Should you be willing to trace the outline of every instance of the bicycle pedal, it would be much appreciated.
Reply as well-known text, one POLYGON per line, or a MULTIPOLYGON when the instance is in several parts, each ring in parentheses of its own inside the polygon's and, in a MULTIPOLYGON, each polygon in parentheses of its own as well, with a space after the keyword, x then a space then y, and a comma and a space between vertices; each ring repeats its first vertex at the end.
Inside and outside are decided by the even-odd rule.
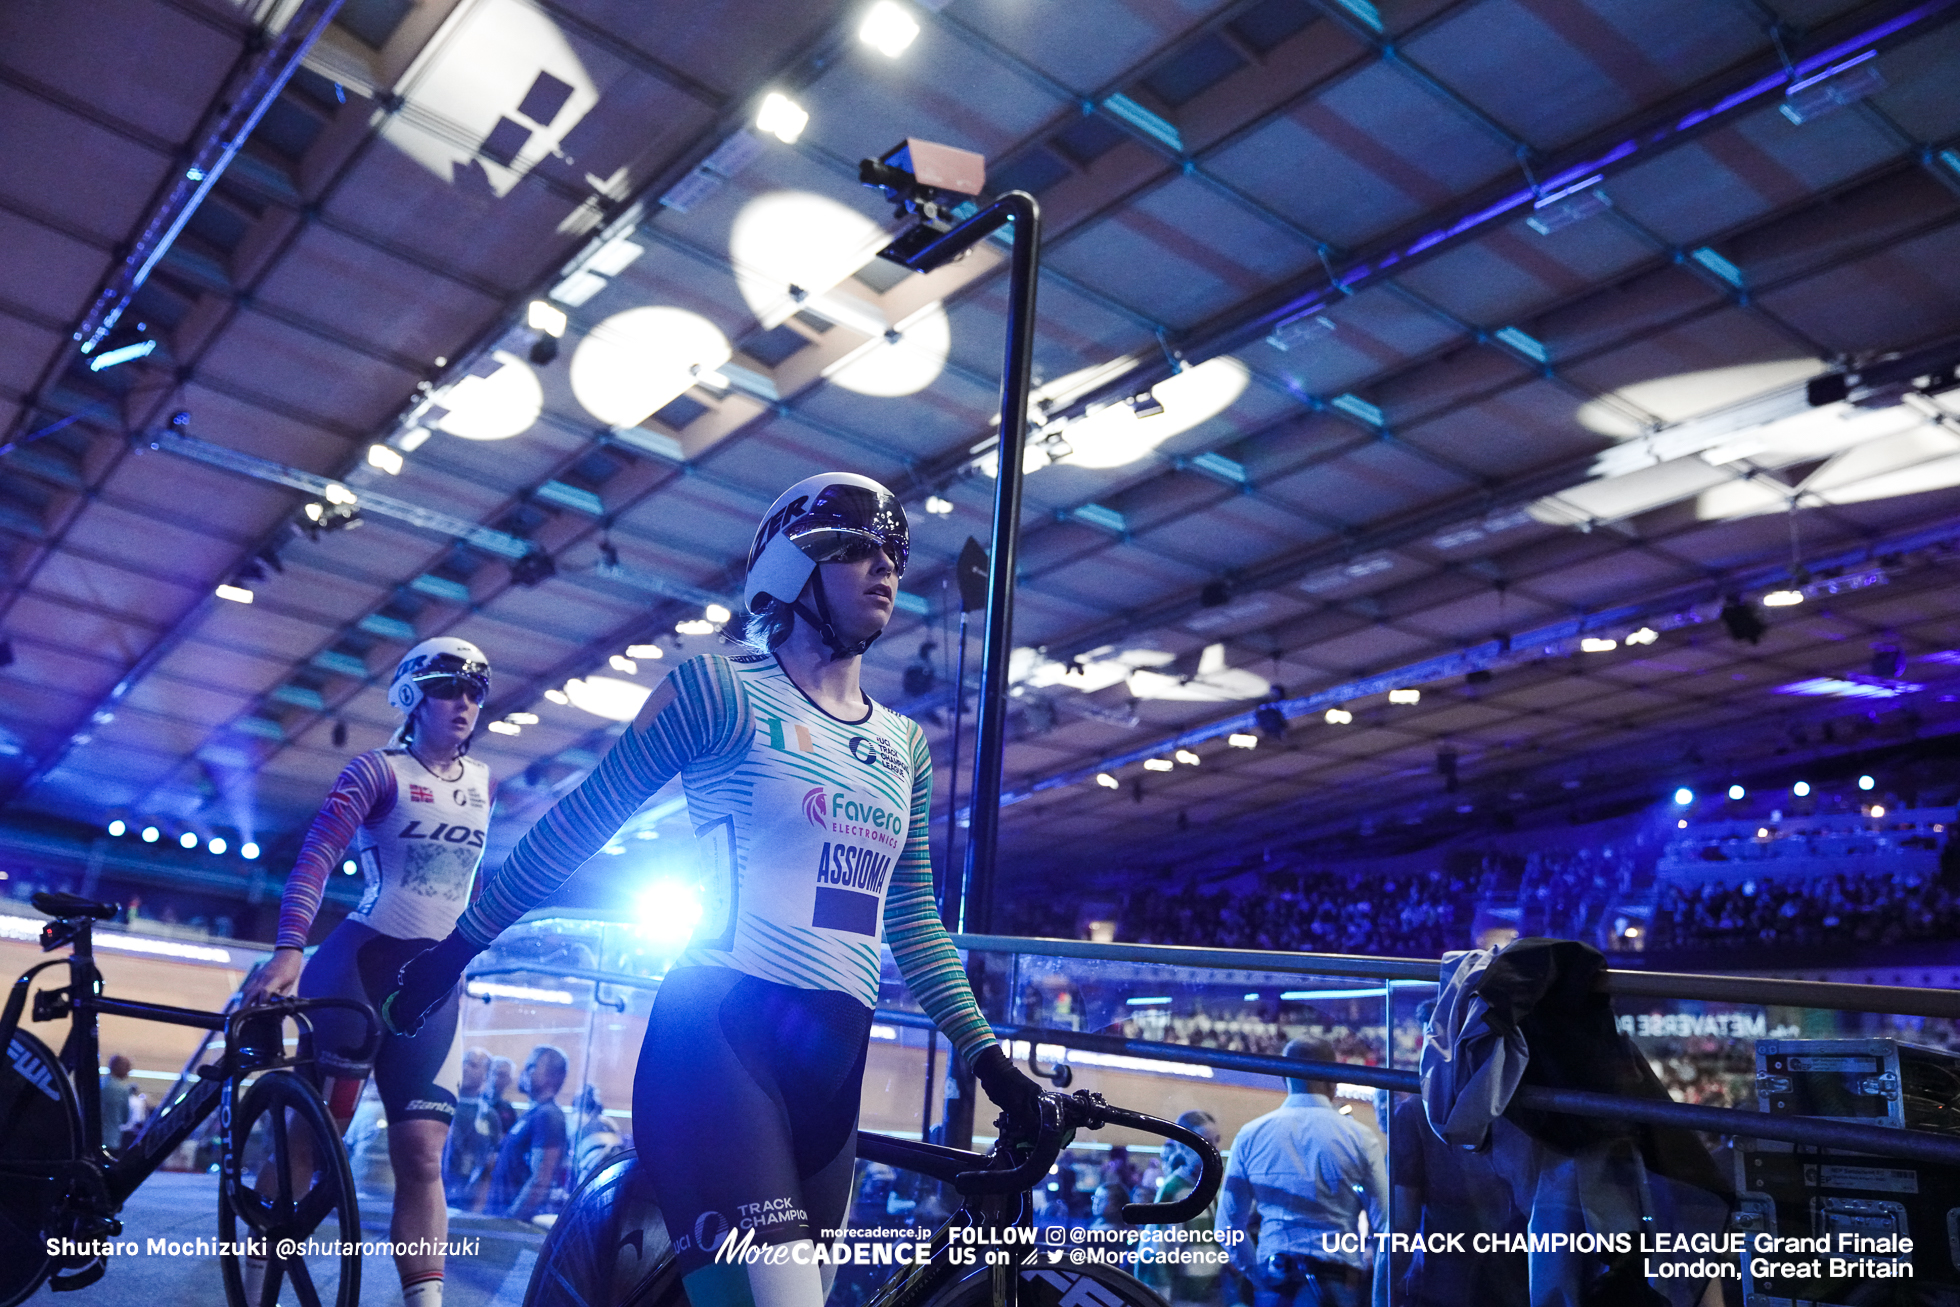
POLYGON ((77 1221, 76 1226, 81 1241, 88 1242, 115 1238, 123 1233, 123 1224, 119 1218, 111 1216, 87 1218, 77 1221))

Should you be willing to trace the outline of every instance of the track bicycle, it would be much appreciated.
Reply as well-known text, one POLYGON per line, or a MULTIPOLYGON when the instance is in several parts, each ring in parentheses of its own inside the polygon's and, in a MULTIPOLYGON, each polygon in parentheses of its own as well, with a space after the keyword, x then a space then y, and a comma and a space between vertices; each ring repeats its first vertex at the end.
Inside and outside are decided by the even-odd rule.
MULTIPOLYGON (((1165 1307, 1163 1298, 1116 1264, 1095 1260, 1081 1244, 1037 1241, 1030 1191, 1048 1175, 1075 1132, 1117 1124, 1179 1141, 1199 1155, 1202 1175, 1191 1193, 1171 1203, 1125 1204, 1121 1213, 1128 1224, 1181 1224, 1210 1207, 1223 1178, 1223 1161, 1208 1140, 1174 1123, 1109 1105, 1098 1095, 1079 1090, 1074 1095, 1042 1094, 1040 1129, 1032 1143, 1016 1147, 1003 1139, 986 1155, 868 1132, 858 1133, 858 1158, 920 1173, 949 1185, 962 1196, 962 1206, 928 1237, 920 1231, 928 1252, 911 1265, 901 1265, 862 1307, 1165 1307), (1006 1257, 989 1265, 986 1251, 1006 1257)), ((686 1307, 686 1299, 655 1195, 630 1154, 604 1167, 582 1184, 541 1248, 524 1307, 686 1307)))
POLYGON ((294 999, 218 1013, 106 997, 93 952, 92 923, 117 916, 119 907, 70 894, 41 892, 31 902, 49 918, 39 937, 44 953, 68 946, 69 955, 32 966, 15 981, 0 1017, 0 1044, 9 1054, 0 1068, 0 1307, 16 1307, 48 1280, 56 1290, 80 1289, 102 1278, 122 1224, 117 1215, 130 1195, 216 1111, 219 1122, 218 1244, 229 1307, 246 1307, 240 1254, 246 1245, 269 1262, 260 1304, 271 1307, 285 1279, 303 1307, 324 1307, 305 1257, 281 1255, 281 1240, 303 1244, 316 1234, 337 1244, 333 1307, 353 1307, 360 1299, 359 1216, 347 1157, 327 1107, 310 1083, 292 1070, 314 1057, 309 1011, 333 1006, 357 1010, 369 1023, 366 1045, 349 1056, 365 1057, 379 1040, 379 1026, 368 1005, 348 999, 294 999), (200 1028, 223 1037, 223 1056, 203 1066, 201 1049, 178 1087, 121 1157, 101 1148, 98 1017, 105 1014, 200 1028), (20 1025, 34 977, 65 962, 70 983, 33 994, 32 1021, 71 1020, 60 1055, 20 1025), (292 1158, 301 1137, 312 1160, 306 1176, 295 1176, 292 1158), (287 1057, 283 1023, 290 1018, 298 1029, 294 1053, 287 1057), (263 1173, 272 1194, 257 1193, 253 1174, 263 1173))

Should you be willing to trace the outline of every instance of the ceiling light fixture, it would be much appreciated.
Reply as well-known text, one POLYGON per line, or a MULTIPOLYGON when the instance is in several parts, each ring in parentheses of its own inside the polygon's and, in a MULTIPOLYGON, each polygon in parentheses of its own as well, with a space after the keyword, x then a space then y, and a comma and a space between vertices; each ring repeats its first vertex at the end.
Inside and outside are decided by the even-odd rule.
POLYGON ((156 843, 160 838, 161 833, 155 825, 144 827, 140 837, 144 843, 156 843))
POLYGON ((527 323, 530 328, 540 331, 551 337, 562 337, 568 325, 568 316, 554 305, 542 300, 533 300, 528 306, 527 323))
POLYGON ((1745 787, 1738 783, 1730 786, 1727 792, 1728 798, 1733 801, 1738 801, 1744 798, 1746 794, 1745 787))
POLYGON ((1875 788, 1875 779, 1871 775, 1868 774, 1859 776, 1857 783, 1858 787, 1861 791, 1869 791, 1875 788))
POLYGON ((1110 789, 1120 789, 1120 782, 1107 772, 1097 773, 1096 782, 1100 787, 1110 789))
POLYGON ((253 603, 255 596, 251 590, 224 582, 215 587, 214 594, 218 597, 232 602, 249 605, 253 603))
POLYGON ((676 633, 683 635, 708 635, 714 633, 715 627, 713 623, 703 619, 688 619, 676 623, 675 628, 676 633))
POLYGON ((215 855, 222 855, 227 852, 229 846, 225 838, 213 836, 207 843, 208 850, 215 855))
POLYGON ((794 144, 808 124, 809 114, 792 100, 778 92, 770 92, 765 96, 755 121, 757 129, 776 138, 786 144, 794 144))
POLYGON ((1421 693, 1419 689, 1407 688, 1392 689, 1388 696, 1390 704, 1413 705, 1420 702, 1421 693))
POLYGON ((1809 796, 1811 792, 1811 787, 1808 782, 1799 780, 1792 787, 1792 794, 1799 798, 1809 796))
POLYGON ((1695 794, 1690 788, 1684 786, 1677 789, 1673 795, 1673 802, 1678 806, 1686 807, 1694 802, 1695 794))
POLYGON ((614 670, 630 675, 637 674, 638 669, 637 665, 633 660, 621 655, 612 655, 608 661, 610 667, 614 670))
POLYGON ((1802 591, 1797 589, 1785 589, 1766 593, 1761 600, 1765 607, 1786 607, 1801 604, 1806 599, 1802 591))
POLYGON ((1886 810, 1883 805, 1873 804, 1869 810, 1869 815, 1874 818, 1881 818, 1885 816, 1886 810))
POLYGON ((548 701, 561 706, 570 704, 571 700, 562 689, 550 688, 543 692, 544 696, 548 701))
POLYGON ((651 693, 651 688, 610 677, 594 676, 567 682, 564 689, 573 705, 592 715, 615 721, 630 722, 637 716, 651 693))
POLYGON ((521 727, 506 721, 494 721, 487 724, 490 732, 504 735, 515 736, 521 733, 521 727))
POLYGON ((1658 633, 1650 627, 1643 627, 1624 637, 1624 643, 1630 646, 1635 646, 1651 644, 1657 641, 1658 633))
POLYGON ((651 660, 663 658, 663 652, 657 644, 648 643, 631 645, 625 651, 627 657, 636 660, 646 659, 651 660))
POLYGON ((732 618, 731 610, 718 603, 708 603, 704 609, 704 617, 710 622, 720 625, 728 623, 732 618))
POLYGON ((1241 732, 1237 732, 1228 736, 1227 742, 1230 747, 1245 749, 1253 749, 1257 747, 1258 737, 1252 734, 1241 732))
POLYGON ((925 509, 929 514, 942 516, 949 515, 954 511, 954 505, 951 501, 932 494, 925 500, 925 509))
POLYGON ((390 475, 399 475, 404 467, 404 458, 400 451, 385 444, 375 444, 368 448, 366 458, 368 464, 390 475))
POLYGON ((111 837, 120 837, 125 834, 128 828, 126 823, 119 818, 108 823, 107 832, 111 837))
POLYGON ((199 837, 195 832, 185 831, 180 836, 178 841, 181 847, 187 850, 193 850, 197 848, 199 843, 199 837))
POLYGON ((523 711, 517 711, 506 714, 506 720, 520 726, 537 724, 540 719, 535 713, 523 711))
POLYGON ((1186 765, 1199 765, 1202 761, 1200 755, 1189 749, 1179 748, 1173 754, 1175 761, 1186 765))
POLYGON ((1324 712, 1324 721, 1330 725, 1342 725, 1351 724, 1353 720, 1352 712, 1340 707, 1331 707, 1324 712))
POLYGON ((261 850, 259 845, 255 842, 248 841, 240 846, 240 854, 243 859, 249 861, 256 861, 260 856, 261 850))
POLYGON ((905 9, 891 0, 878 0, 867 13, 859 31, 860 40, 889 58, 896 58, 910 46, 920 33, 920 26, 905 9))
POLYGON ((1592 653, 1600 653, 1614 651, 1618 646, 1618 642, 1610 638, 1587 637, 1582 639, 1581 648, 1583 652, 1592 653))
POLYGON ((1170 759, 1160 758, 1150 758, 1143 761, 1144 770, 1156 772, 1165 772, 1173 770, 1174 764, 1170 759))

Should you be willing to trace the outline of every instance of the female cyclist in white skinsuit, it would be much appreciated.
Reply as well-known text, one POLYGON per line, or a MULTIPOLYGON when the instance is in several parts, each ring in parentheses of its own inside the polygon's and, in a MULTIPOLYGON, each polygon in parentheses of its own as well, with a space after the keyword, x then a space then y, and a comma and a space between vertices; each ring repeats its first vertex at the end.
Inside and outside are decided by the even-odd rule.
MULTIPOLYGON (((390 746, 358 755, 347 765, 313 823, 283 894, 276 951, 245 995, 246 1003, 292 994, 354 998, 378 1007, 405 961, 447 934, 467 904, 485 839, 492 794, 488 768, 465 755, 489 682, 488 662, 474 644, 441 636, 419 643, 401 660, 390 686, 390 703, 406 715, 390 746), (367 880, 362 901, 302 966, 304 948, 328 878, 351 844, 367 880)), ((354 1063, 331 1051, 360 1043, 362 1022, 348 1013, 324 1010, 314 1014, 318 1084, 343 1132, 371 1074, 383 1100, 395 1187, 391 1236, 396 1242, 445 1240, 448 1216, 440 1172, 442 1151, 455 1108, 454 1095, 434 1083, 455 1039, 459 1002, 453 992, 413 1038, 387 1031, 368 1062, 354 1063)), ((406 1307, 440 1307, 444 1268, 443 1256, 423 1253, 396 1256, 406 1307)), ((247 1260, 247 1300, 257 1304, 266 1263, 247 1260)))
POLYGON ((448 938, 408 964, 382 1010, 383 1022, 407 1030, 445 1001, 467 961, 584 863, 667 780, 679 773, 709 874, 702 919, 655 999, 634 1086, 635 1147, 650 1175, 692 1307, 821 1307, 832 1270, 793 1248, 845 1224, 868 1028, 879 981, 879 941, 888 942, 910 987, 1020 1134, 1031 1136, 1040 1092, 1002 1053, 977 1006, 933 904, 929 848, 930 752, 918 725, 872 702, 859 688, 859 657, 890 619, 909 547, 904 511, 886 488, 859 476, 829 473, 795 485, 774 504, 751 548, 746 599, 770 652, 744 657, 695 657, 677 667, 596 771, 534 826, 448 938), (713 1254, 732 1237, 791 1247, 786 1262, 718 1263, 713 1254))

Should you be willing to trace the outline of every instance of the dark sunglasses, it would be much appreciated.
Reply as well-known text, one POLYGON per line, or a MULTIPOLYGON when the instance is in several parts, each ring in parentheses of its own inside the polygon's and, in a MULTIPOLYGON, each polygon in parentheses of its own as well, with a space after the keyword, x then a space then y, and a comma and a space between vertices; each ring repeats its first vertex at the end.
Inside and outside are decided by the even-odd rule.
POLYGON ((810 533, 795 540, 812 562, 854 564, 882 552, 893 563, 895 576, 904 577, 910 549, 903 543, 895 541, 881 542, 853 532, 827 531, 810 533))
POLYGON ((426 697, 445 701, 466 698, 472 703, 481 705, 487 697, 488 683, 482 678, 470 676, 448 675, 418 679, 417 683, 426 697))

